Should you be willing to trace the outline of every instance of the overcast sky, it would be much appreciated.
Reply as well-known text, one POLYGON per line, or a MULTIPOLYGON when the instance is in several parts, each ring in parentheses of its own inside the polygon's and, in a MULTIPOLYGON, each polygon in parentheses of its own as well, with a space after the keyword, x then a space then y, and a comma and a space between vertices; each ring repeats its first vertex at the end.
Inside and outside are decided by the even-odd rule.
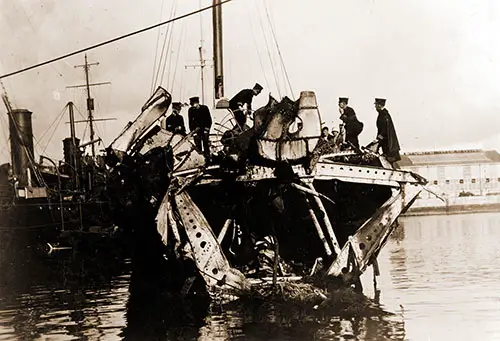
MULTIPOLYGON (((230 97, 242 88, 250 87, 257 81, 266 88, 255 101, 256 105, 266 104, 268 91, 278 98, 285 95, 296 98, 301 90, 315 90, 323 119, 329 126, 339 124, 337 98, 346 96, 366 127, 359 139, 363 145, 375 138, 376 113, 373 106, 373 97, 385 97, 404 151, 476 147, 500 149, 500 47, 497 36, 500 31, 500 4, 494 0, 427 0, 411 1, 389 0, 235 0, 223 6, 226 96, 230 97), (284 63, 282 68, 270 24, 273 28, 284 63), (284 69, 288 75, 294 94, 288 89, 284 69)), ((210 4, 208 0, 144 0, 140 1, 106 0, 0 0, 0 42, 0 73, 6 73, 133 31, 210 4)), ((96 118, 117 117, 116 121, 98 124, 98 132, 107 144, 136 115, 151 93, 155 57, 163 44, 165 29, 155 30, 88 52, 89 61, 101 63, 91 69, 91 82, 109 81, 113 84, 94 88, 92 93, 97 105, 96 118)), ((36 152, 61 158, 60 140, 70 133, 64 116, 55 134, 48 129, 68 101, 74 101, 83 115, 85 92, 81 89, 66 89, 67 85, 84 84, 83 70, 72 66, 83 63, 83 54, 4 79, 9 95, 15 107, 29 109, 34 112, 34 133, 40 143, 36 152)), ((200 70, 184 66, 197 63, 201 35, 206 59, 212 59, 211 36, 211 13, 207 13, 171 24, 172 38, 165 41, 169 52, 162 84, 178 100, 186 101, 191 96, 201 94, 200 70)), ((1 114, 0 161, 8 160, 5 147, 6 117, 1 114)), ((213 69, 205 68, 207 99, 210 103, 213 69)), ((79 135, 85 132, 82 124, 79 135)))

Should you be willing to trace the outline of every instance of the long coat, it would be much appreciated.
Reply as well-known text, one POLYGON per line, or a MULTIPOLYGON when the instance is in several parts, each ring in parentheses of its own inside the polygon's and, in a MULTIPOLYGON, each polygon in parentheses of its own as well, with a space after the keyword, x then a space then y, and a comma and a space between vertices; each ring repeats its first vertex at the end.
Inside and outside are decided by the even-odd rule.
POLYGON ((381 142, 379 142, 383 152, 386 156, 390 157, 392 162, 397 161, 401 159, 399 152, 400 146, 392 119, 386 108, 380 110, 377 119, 377 123, 376 123, 378 131, 377 134, 377 139, 381 142))
POLYGON ((254 96, 255 95, 253 90, 251 89, 243 89, 232 98, 229 102, 229 106, 232 111, 234 111, 238 109, 240 105, 247 104, 248 108, 248 110, 251 110, 252 101, 254 96))
POLYGON ((206 105, 200 105, 199 108, 194 107, 190 107, 188 111, 189 127, 190 131, 192 131, 199 127, 199 132, 203 132, 205 130, 210 130, 212 124, 212 120, 211 116, 210 111, 206 105))
POLYGON ((345 126, 346 136, 346 142, 352 143, 355 147, 359 148, 359 143, 358 136, 363 129, 363 123, 358 120, 356 116, 355 112, 352 108, 348 106, 344 108, 344 111, 340 118, 344 122, 345 126))

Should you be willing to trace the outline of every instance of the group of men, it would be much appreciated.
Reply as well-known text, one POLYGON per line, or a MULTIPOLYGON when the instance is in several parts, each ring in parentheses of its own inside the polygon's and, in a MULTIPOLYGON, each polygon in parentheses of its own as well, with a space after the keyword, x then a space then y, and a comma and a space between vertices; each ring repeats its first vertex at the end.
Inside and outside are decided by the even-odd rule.
MULTIPOLYGON (((190 106, 188 113, 189 128, 193 135, 195 144, 200 151, 202 151, 206 159, 210 159, 209 142, 209 134, 212 124, 212 119, 210 111, 206 105, 200 104, 199 97, 190 97, 190 106)), ((245 130, 247 113, 252 110, 252 103, 253 97, 259 94, 263 88, 260 84, 256 83, 252 89, 243 89, 232 98, 229 102, 229 108, 233 112, 237 128, 241 131, 245 130)), ((180 114, 183 104, 175 101, 172 105, 172 114, 167 117, 165 121, 165 127, 167 131, 184 135, 186 134, 186 130, 183 117, 180 114)))
MULTIPOLYGON (((366 147, 373 146, 377 146, 381 148, 384 156, 386 156, 387 160, 392 163, 401 160, 399 152, 400 148, 397 136, 392 119, 388 111, 385 107, 386 99, 379 98, 375 98, 375 108, 378 113, 376 124, 377 128, 377 137, 366 147)), ((358 137, 363 129, 363 123, 358 120, 355 111, 348 104, 348 98, 340 97, 338 102, 340 114, 340 118, 343 123, 341 126, 345 133, 345 137, 344 141, 345 145, 350 146, 357 150, 360 148, 358 137)), ((322 129, 322 137, 320 141, 335 145, 339 143, 339 138, 343 134, 332 129, 332 134, 329 133, 327 126, 322 129)))
MULTIPOLYGON (((392 119, 388 111, 385 107, 386 99, 376 98, 374 103, 378 114, 376 123, 377 127, 377 138, 366 147, 375 146, 381 148, 388 161, 392 163, 400 160, 399 152, 400 148, 398 140, 392 119)), ((200 104, 199 97, 190 97, 190 107, 188 111, 189 128, 193 133, 195 144, 199 150, 203 152, 205 158, 210 159, 209 142, 209 134, 212 123, 212 119, 209 108, 207 106, 200 104)), ((341 97, 338 102, 340 114, 340 119, 343 123, 341 127, 345 133, 345 137, 344 141, 345 145, 350 146, 357 150, 360 148, 358 137, 363 129, 363 123, 359 121, 353 108, 348 105, 349 98, 341 97)), ((240 131, 246 130, 247 113, 252 111, 252 103, 253 97, 261 93, 263 88, 260 84, 256 83, 252 89, 244 89, 239 92, 229 101, 229 109, 233 112, 236 123, 236 128, 240 131)), ((182 103, 176 102, 172 104, 172 114, 165 119, 166 130, 185 135, 186 131, 183 118, 180 114, 182 107, 182 103)), ((338 137, 342 136, 341 132, 337 132, 332 129, 332 134, 331 136, 326 126, 322 130, 322 137, 319 141, 331 143, 335 140, 334 144, 338 142, 338 137)))

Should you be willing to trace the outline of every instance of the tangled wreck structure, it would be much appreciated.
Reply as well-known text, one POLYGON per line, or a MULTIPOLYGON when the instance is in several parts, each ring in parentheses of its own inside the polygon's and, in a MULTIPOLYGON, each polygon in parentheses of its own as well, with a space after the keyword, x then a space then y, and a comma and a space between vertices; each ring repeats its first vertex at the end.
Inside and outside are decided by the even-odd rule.
MULTIPOLYGON (((186 136, 171 133, 161 128, 159 121, 165 116, 172 99, 167 91, 159 87, 143 107, 140 114, 107 148, 107 164, 112 168, 112 191, 116 205, 116 224, 134 231, 139 236, 147 234, 158 240, 163 256, 160 264, 167 269, 169 290, 185 295, 194 292, 208 294, 212 297, 240 297, 252 291, 254 287, 282 281, 309 281, 325 285, 335 283, 347 286, 358 284, 360 276, 370 264, 378 273, 377 256, 395 227, 398 216, 409 208, 427 181, 416 174, 393 168, 384 156, 368 150, 322 154, 318 144, 321 133, 321 120, 314 91, 303 91, 296 102, 286 97, 279 102, 270 97, 269 103, 253 113, 253 127, 246 129, 235 123, 232 112, 227 107, 227 100, 221 99, 211 114, 231 119, 219 122, 212 144, 214 148, 210 164, 195 146, 192 132, 186 136)), ((220 1, 214 0, 214 46, 215 98, 223 98, 221 11, 220 1)))
POLYGON ((376 258, 395 225, 396 218, 409 207, 427 182, 412 172, 393 169, 383 156, 369 151, 318 155, 316 148, 321 130, 321 122, 314 93, 305 91, 296 102, 285 98, 280 102, 272 101, 255 112, 254 126, 240 134, 234 134, 214 155, 214 161, 209 165, 200 151, 196 148, 191 134, 185 136, 174 134, 160 128, 158 122, 166 113, 172 97, 166 90, 159 88, 138 116, 108 148, 108 163, 113 169, 114 189, 119 206, 117 223, 141 233, 154 225, 164 246, 165 265, 170 275, 169 288, 186 294, 197 281, 212 296, 220 294, 243 295, 255 285, 288 280, 298 281, 321 278, 325 282, 338 282, 348 286, 359 282, 359 277, 370 264, 376 266, 376 258))

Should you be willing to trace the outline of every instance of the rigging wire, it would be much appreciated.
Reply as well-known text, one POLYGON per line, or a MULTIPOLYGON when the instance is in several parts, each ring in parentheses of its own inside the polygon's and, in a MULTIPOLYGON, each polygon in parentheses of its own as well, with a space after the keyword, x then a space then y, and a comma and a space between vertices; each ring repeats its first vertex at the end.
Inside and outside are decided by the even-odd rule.
MULTIPOLYGON (((158 28, 156 45, 155 48, 155 55, 154 59, 152 75, 151 84, 151 88, 150 90, 151 94, 153 93, 154 89, 154 82, 156 70, 156 66, 158 54, 158 49, 160 38, 161 28, 158 28)), ((164 5, 164 0, 162 0, 160 14, 160 21, 162 20, 164 5)))
MULTIPOLYGON (((5 131, 7 130, 1 129, 2 131, 3 139, 5 142, 0 150, 2 154, 3 155, 7 157, 7 159, 10 159, 10 156, 8 150, 9 140, 9 136, 8 132, 5 131)), ((2 125, 5 125, 5 127, 8 127, 8 122, 4 117, 3 115, 0 115, 2 125)))
POLYGON ((198 10, 192 11, 169 20, 153 25, 147 27, 136 31, 131 32, 127 34, 116 37, 112 39, 83 48, 60 56, 55 58, 20 69, 6 74, 0 75, 0 79, 8 77, 31 70, 69 57, 90 50, 133 36, 153 29, 197 14, 232 1, 233 0, 223 0, 219 3, 210 5, 198 10))
MULTIPOLYGON (((262 19, 259 14, 257 17, 258 17, 260 23, 267 51, 271 66, 272 71, 273 73, 276 86, 278 93, 278 94, 281 98, 281 94, 279 82, 279 78, 275 69, 274 63, 271 55, 269 45, 265 31, 262 19)), ((256 2, 254 6, 257 6, 256 2)))
MULTIPOLYGON (((260 64, 263 74, 266 88, 269 89, 269 86, 270 84, 268 80, 264 66, 263 59, 261 55, 259 50, 255 33, 254 28, 252 24, 252 21, 250 16, 247 16, 247 20, 248 19, 251 31, 255 46, 255 48, 260 64)), ((249 11, 251 10, 248 7, 249 11)))
MULTIPOLYGON (((171 29, 169 33, 167 48, 165 52, 165 59, 163 65, 161 76, 160 84, 158 85, 162 85, 165 74, 165 72, 167 65, 172 66, 168 63, 170 63, 172 58, 171 55, 171 51, 173 39, 173 32, 175 27, 171 24, 171 29)), ((169 86, 168 82, 170 75, 170 71, 167 80, 167 89, 169 86)), ((173 13, 174 16, 176 12, 176 6, 173 13)))
MULTIPOLYGON (((76 110, 84 120, 85 120, 89 119, 84 115, 83 114, 78 108, 79 107, 74 106, 74 107, 76 110)), ((82 140, 84 140, 86 132, 89 126, 89 125, 88 121, 87 124, 85 126, 84 131, 82 135, 82 140)))
MULTIPOLYGON (((158 67, 154 83, 153 89, 152 92, 158 85, 158 78, 160 75, 160 69, 163 63, 164 54, 166 53, 165 46, 166 45, 169 34, 172 30, 173 29, 173 25, 168 25, 165 30, 165 34, 161 50, 160 59, 158 63, 158 67)), ((176 1, 175 1, 171 3, 173 4, 172 5, 169 18, 172 18, 175 14, 176 1)), ((165 55, 165 58, 169 57, 165 55)), ((161 85, 161 81, 160 79, 160 83, 161 85)))
POLYGON ((274 39, 276 46, 278 54, 279 55, 282 66, 287 82, 291 92, 291 96, 293 100, 294 99, 294 95, 290 80, 287 72, 283 58, 276 36, 275 32, 273 28, 272 22, 270 18, 267 6, 265 0, 263 0, 264 4, 264 7, 268 21, 269 21, 269 25, 271 29, 272 35, 274 39))
POLYGON ((181 35, 179 41, 177 57, 173 74, 173 77, 171 87, 171 91, 169 92, 172 92, 174 87, 176 75, 177 73, 179 61, 179 58, 181 54, 181 47, 184 40, 183 38, 185 33, 185 27, 184 22, 181 29, 181 35))
MULTIPOLYGON (((36 36, 37 31, 34 26, 32 22, 28 13, 22 4, 20 4, 20 6, 22 9, 32 30, 35 34, 36 36)), ((51 65, 51 66, 57 74, 58 76, 63 77, 62 73, 58 71, 55 65, 51 65)), ((43 8, 43 5, 42 6, 43 8)), ((50 48, 50 45, 49 46, 50 48)))
POLYGON ((46 145, 41 154, 44 155, 47 148, 48 148, 49 144, 49 143, 52 139, 58 127, 64 116, 61 113, 59 116, 59 119, 53 131, 51 136, 50 136, 46 145))
POLYGON ((39 139, 39 141, 37 141, 38 146, 41 148, 41 144, 44 138, 49 131, 54 125, 59 118, 59 116, 63 114, 66 109, 68 105, 69 104, 66 104, 59 113, 56 117, 52 122, 48 128, 44 131, 39 139))

